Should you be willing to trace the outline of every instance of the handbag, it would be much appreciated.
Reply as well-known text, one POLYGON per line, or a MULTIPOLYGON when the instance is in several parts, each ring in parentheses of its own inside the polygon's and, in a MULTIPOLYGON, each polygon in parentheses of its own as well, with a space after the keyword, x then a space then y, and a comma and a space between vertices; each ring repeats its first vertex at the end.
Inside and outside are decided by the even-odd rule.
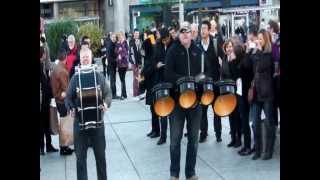
POLYGON ((73 127, 74 122, 74 118, 73 116, 72 118, 70 114, 65 117, 61 118, 60 119, 60 127, 59 142, 60 146, 69 146, 74 144, 73 127))

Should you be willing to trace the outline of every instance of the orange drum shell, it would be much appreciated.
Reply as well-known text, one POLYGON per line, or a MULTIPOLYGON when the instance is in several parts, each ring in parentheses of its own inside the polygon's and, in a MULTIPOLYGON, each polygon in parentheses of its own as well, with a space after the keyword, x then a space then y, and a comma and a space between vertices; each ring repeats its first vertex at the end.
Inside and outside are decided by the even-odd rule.
POLYGON ((184 91, 181 95, 180 93, 179 102, 179 103, 181 107, 187 109, 191 107, 195 104, 197 99, 196 92, 193 90, 188 90, 184 91))
POLYGON ((212 103, 215 97, 214 92, 210 91, 207 91, 203 93, 201 97, 201 104, 206 105, 208 105, 212 103))
POLYGON ((159 116, 164 117, 169 115, 173 110, 175 106, 175 102, 172 97, 167 96, 169 97, 164 97, 159 99, 155 102, 154 107, 155 113, 159 116))
POLYGON ((235 95, 233 94, 225 94, 227 95, 222 95, 218 97, 214 103, 213 109, 216 114, 222 117, 227 116, 233 112, 236 107, 237 103, 237 100, 235 95))

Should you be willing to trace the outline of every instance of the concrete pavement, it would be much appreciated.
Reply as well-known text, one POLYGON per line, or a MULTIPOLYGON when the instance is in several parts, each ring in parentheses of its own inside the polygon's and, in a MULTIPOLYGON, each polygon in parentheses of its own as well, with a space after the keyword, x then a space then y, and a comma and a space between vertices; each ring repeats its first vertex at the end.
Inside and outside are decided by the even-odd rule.
MULTIPOLYGON (((165 180, 169 179, 170 156, 169 152, 170 136, 169 130, 166 144, 160 146, 156 145, 158 138, 152 140, 145 135, 151 130, 151 117, 149 107, 144 104, 144 101, 137 101, 132 98, 132 71, 128 71, 126 76, 128 99, 123 101, 117 100, 113 101, 111 107, 105 117, 106 141, 107 145, 106 150, 108 180, 165 180)), ((229 128, 229 123, 227 118, 223 118, 222 142, 218 144, 215 140, 212 120, 209 123, 209 133, 208 140, 204 143, 199 144, 196 171, 201 180, 275 180, 280 179, 280 135, 277 134, 275 153, 273 159, 267 161, 259 160, 255 161, 251 160, 251 156, 242 157, 237 154, 238 148, 228 148, 227 145, 230 141, 229 128)), ((58 155, 60 153, 50 153, 40 157, 41 172, 40 177, 41 180, 76 180, 76 163, 75 154, 66 157, 58 155)), ((95 161, 91 147, 88 151, 88 158, 87 163, 89 180, 97 180, 95 161)), ((187 138, 183 138, 181 146, 181 166, 180 179, 185 179, 184 170, 186 152, 187 138)), ((52 136, 54 147, 59 147, 58 136, 52 136)), ((213 120, 212 108, 210 107, 208 113, 208 119, 213 120)), ((120 87, 120 81, 117 76, 117 87, 120 87)), ((118 88, 118 95, 120 95, 120 89, 118 88)))

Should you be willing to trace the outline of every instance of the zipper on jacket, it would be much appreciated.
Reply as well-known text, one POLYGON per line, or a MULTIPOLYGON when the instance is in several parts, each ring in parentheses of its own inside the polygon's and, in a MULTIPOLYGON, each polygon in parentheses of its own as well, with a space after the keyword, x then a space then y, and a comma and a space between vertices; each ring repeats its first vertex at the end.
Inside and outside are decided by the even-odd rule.
POLYGON ((186 48, 187 52, 187 55, 188 59, 187 57, 188 61, 188 72, 189 76, 191 76, 190 69, 190 61, 188 48, 186 48))

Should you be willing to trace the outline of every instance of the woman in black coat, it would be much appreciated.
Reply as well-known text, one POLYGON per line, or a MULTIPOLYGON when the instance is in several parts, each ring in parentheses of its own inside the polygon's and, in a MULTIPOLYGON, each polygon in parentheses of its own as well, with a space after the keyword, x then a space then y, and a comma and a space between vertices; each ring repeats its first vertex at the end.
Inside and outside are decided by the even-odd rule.
POLYGON ((260 119, 262 108, 265 114, 266 118, 264 122, 266 129, 266 140, 265 153, 262 159, 265 160, 271 159, 273 153, 275 138, 275 130, 276 130, 274 118, 274 102, 273 79, 273 70, 274 72, 272 53, 272 48, 271 41, 269 37, 268 32, 264 30, 260 30, 258 34, 258 39, 256 43, 257 48, 253 51, 255 51, 250 58, 252 62, 252 66, 254 74, 253 82, 255 91, 256 92, 254 98, 250 107, 250 118, 252 119, 253 125, 254 138, 255 146, 255 153, 252 159, 255 160, 260 158, 262 150, 261 120, 260 119))
POLYGON ((159 125, 158 118, 156 115, 152 106, 152 95, 151 90, 153 86, 154 86, 156 81, 155 76, 155 67, 153 64, 154 50, 154 46, 152 43, 150 36, 153 34, 149 31, 147 31, 147 36, 148 36, 143 43, 142 46, 144 57, 144 66, 142 70, 140 75, 144 78, 144 84, 146 92, 146 105, 150 105, 150 109, 152 116, 152 128, 151 132, 146 135, 150 137, 155 138, 160 136, 160 129, 159 125))
MULTIPOLYGON (((227 40, 223 46, 223 49, 225 53, 225 55, 222 60, 221 73, 221 78, 224 79, 231 79, 235 81, 240 77, 240 71, 239 64, 240 60, 239 56, 235 56, 234 46, 234 42, 230 39, 228 40, 227 40)), ((231 133, 231 141, 228 145, 228 147, 233 147, 237 148, 237 147, 241 146, 241 122, 240 115, 238 110, 239 108, 239 104, 237 104, 236 108, 229 116, 229 121, 231 133)), ((241 97, 237 94, 236 95, 238 102, 241 97)))

